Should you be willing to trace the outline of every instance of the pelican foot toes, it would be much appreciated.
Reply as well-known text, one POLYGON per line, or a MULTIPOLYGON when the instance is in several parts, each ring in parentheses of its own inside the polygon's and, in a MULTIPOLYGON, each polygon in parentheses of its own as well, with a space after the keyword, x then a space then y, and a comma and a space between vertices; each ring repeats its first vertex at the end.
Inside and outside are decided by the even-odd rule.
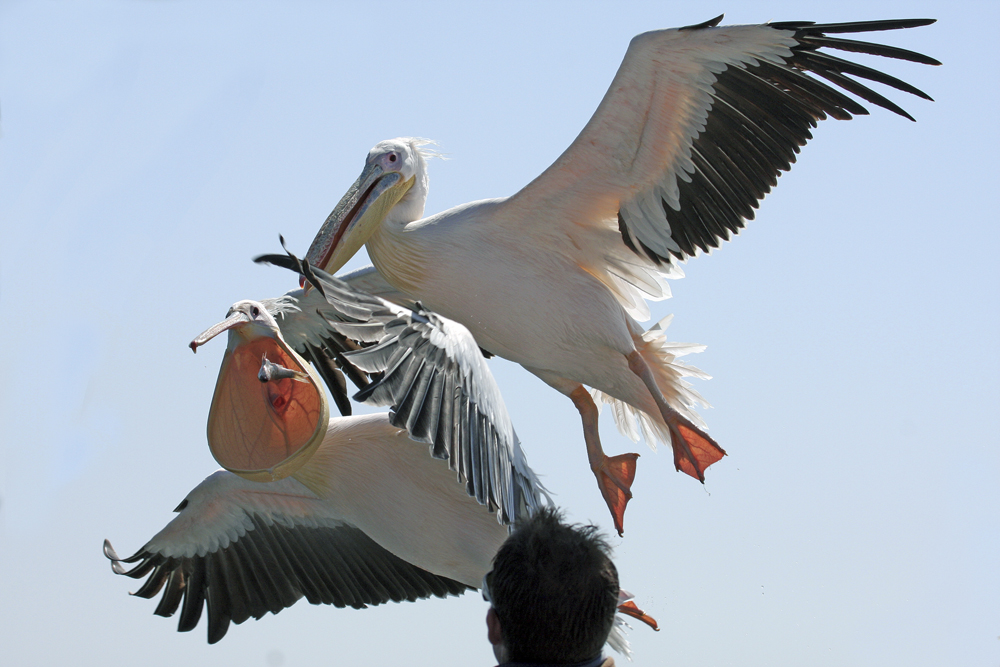
POLYGON ((704 470, 727 454, 713 439, 689 421, 674 411, 670 416, 664 415, 671 437, 675 468, 704 483, 704 470))
POLYGON ((637 453, 629 453, 610 457, 604 456, 599 467, 594 471, 602 494, 613 517, 615 528, 619 535, 623 536, 623 518, 627 503, 632 497, 630 488, 635 476, 637 453))

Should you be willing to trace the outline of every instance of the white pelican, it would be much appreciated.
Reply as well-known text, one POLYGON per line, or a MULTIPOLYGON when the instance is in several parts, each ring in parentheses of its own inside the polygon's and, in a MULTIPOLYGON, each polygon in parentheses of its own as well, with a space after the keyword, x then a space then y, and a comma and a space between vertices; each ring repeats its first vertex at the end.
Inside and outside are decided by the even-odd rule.
POLYGON ((378 272, 405 296, 469 327, 481 348, 518 363, 573 400, 581 416, 590 464, 620 534, 637 454, 606 457, 599 441, 595 398, 612 404, 620 431, 673 445, 675 467, 704 482, 704 470, 726 453, 700 429, 693 408, 700 398, 681 378, 698 372, 675 361, 676 354, 697 348, 671 348, 660 324, 645 332, 636 320, 649 317, 645 300, 670 296, 663 278, 681 275, 675 262, 715 248, 754 217, 754 210, 811 135, 809 129, 828 116, 844 120, 868 111, 840 89, 913 120, 900 107, 846 75, 879 82, 930 100, 927 95, 899 79, 819 51, 828 48, 931 64, 938 61, 900 48, 844 39, 836 34, 927 26, 934 20, 917 19, 817 25, 809 21, 716 27, 722 16, 697 26, 644 33, 633 39, 604 99, 583 131, 553 165, 512 197, 475 201, 422 219, 428 180, 420 139, 382 141, 370 151, 362 174, 323 224, 306 257, 309 263, 333 273, 364 244, 378 272))
MULTIPOLYGON (((207 603, 209 643, 224 637, 230 624, 278 612, 304 596, 311 602, 359 608, 372 604, 454 594, 478 587, 512 521, 550 499, 527 464, 493 380, 472 337, 465 328, 424 311, 407 312, 323 274, 308 274, 339 325, 360 340, 379 343, 350 355, 367 369, 384 375, 366 390, 374 400, 393 406, 393 413, 328 419, 325 395, 313 370, 283 340, 276 320, 262 302, 242 301, 233 305, 226 319, 195 338, 193 350, 225 330, 230 335, 209 417, 209 440, 214 456, 232 472, 218 471, 192 490, 176 509, 180 514, 134 555, 122 560, 106 540, 104 549, 115 573, 148 579, 135 595, 150 598, 164 590, 155 614, 169 617, 181 606, 178 631, 194 629, 207 603), (420 392, 443 385, 431 401, 414 401, 420 392), (433 457, 419 442, 431 443, 433 457), (121 563, 139 563, 130 571, 121 563)), ((308 317, 300 311, 282 311, 290 317, 308 317)), ((623 606, 623 611, 641 619, 641 613, 623 606)))

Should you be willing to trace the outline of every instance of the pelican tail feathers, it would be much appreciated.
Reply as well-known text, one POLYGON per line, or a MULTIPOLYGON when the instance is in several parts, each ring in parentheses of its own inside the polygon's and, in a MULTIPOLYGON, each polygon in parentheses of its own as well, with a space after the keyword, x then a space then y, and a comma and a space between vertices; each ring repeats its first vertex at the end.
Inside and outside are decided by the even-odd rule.
POLYGON ((620 613, 616 613, 614 619, 614 623, 608 637, 606 644, 614 650, 624 656, 631 662, 632 660, 632 650, 625 630, 632 628, 626 621, 624 616, 620 613))
MULTIPOLYGON (((673 316, 668 315, 641 335, 634 337, 635 347, 652 370, 657 384, 668 404, 701 429, 707 428, 705 423, 695 410, 698 405, 707 408, 710 404, 683 378, 690 377, 710 379, 709 375, 697 368, 680 361, 678 357, 705 350, 705 345, 667 341, 666 331, 673 316)), ((636 443, 641 436, 654 451, 658 442, 669 446, 671 438, 666 425, 657 411, 650 412, 636 407, 596 389, 591 389, 591 393, 600 408, 606 403, 610 406, 616 425, 621 433, 636 443)))

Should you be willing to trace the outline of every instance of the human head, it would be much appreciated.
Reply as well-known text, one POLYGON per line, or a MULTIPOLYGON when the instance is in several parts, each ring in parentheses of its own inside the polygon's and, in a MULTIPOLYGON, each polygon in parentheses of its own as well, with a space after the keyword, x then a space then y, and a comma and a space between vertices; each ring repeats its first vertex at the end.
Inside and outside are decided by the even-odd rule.
POLYGON ((494 567, 484 580, 484 593, 492 604, 487 620, 490 640, 500 661, 569 664, 587 661, 599 655, 613 625, 619 590, 617 571, 610 557, 610 548, 595 526, 571 526, 563 523, 558 510, 543 507, 518 527, 503 544, 494 558, 494 567))

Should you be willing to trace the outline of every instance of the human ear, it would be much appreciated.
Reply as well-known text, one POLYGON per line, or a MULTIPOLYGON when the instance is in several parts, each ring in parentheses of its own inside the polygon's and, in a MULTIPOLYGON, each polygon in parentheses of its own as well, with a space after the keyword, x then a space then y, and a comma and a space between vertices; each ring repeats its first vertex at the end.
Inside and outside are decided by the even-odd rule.
POLYGON ((495 609, 491 606, 488 611, 486 619, 488 630, 488 638, 491 644, 495 646, 501 644, 503 641, 502 629, 497 615, 495 609))

